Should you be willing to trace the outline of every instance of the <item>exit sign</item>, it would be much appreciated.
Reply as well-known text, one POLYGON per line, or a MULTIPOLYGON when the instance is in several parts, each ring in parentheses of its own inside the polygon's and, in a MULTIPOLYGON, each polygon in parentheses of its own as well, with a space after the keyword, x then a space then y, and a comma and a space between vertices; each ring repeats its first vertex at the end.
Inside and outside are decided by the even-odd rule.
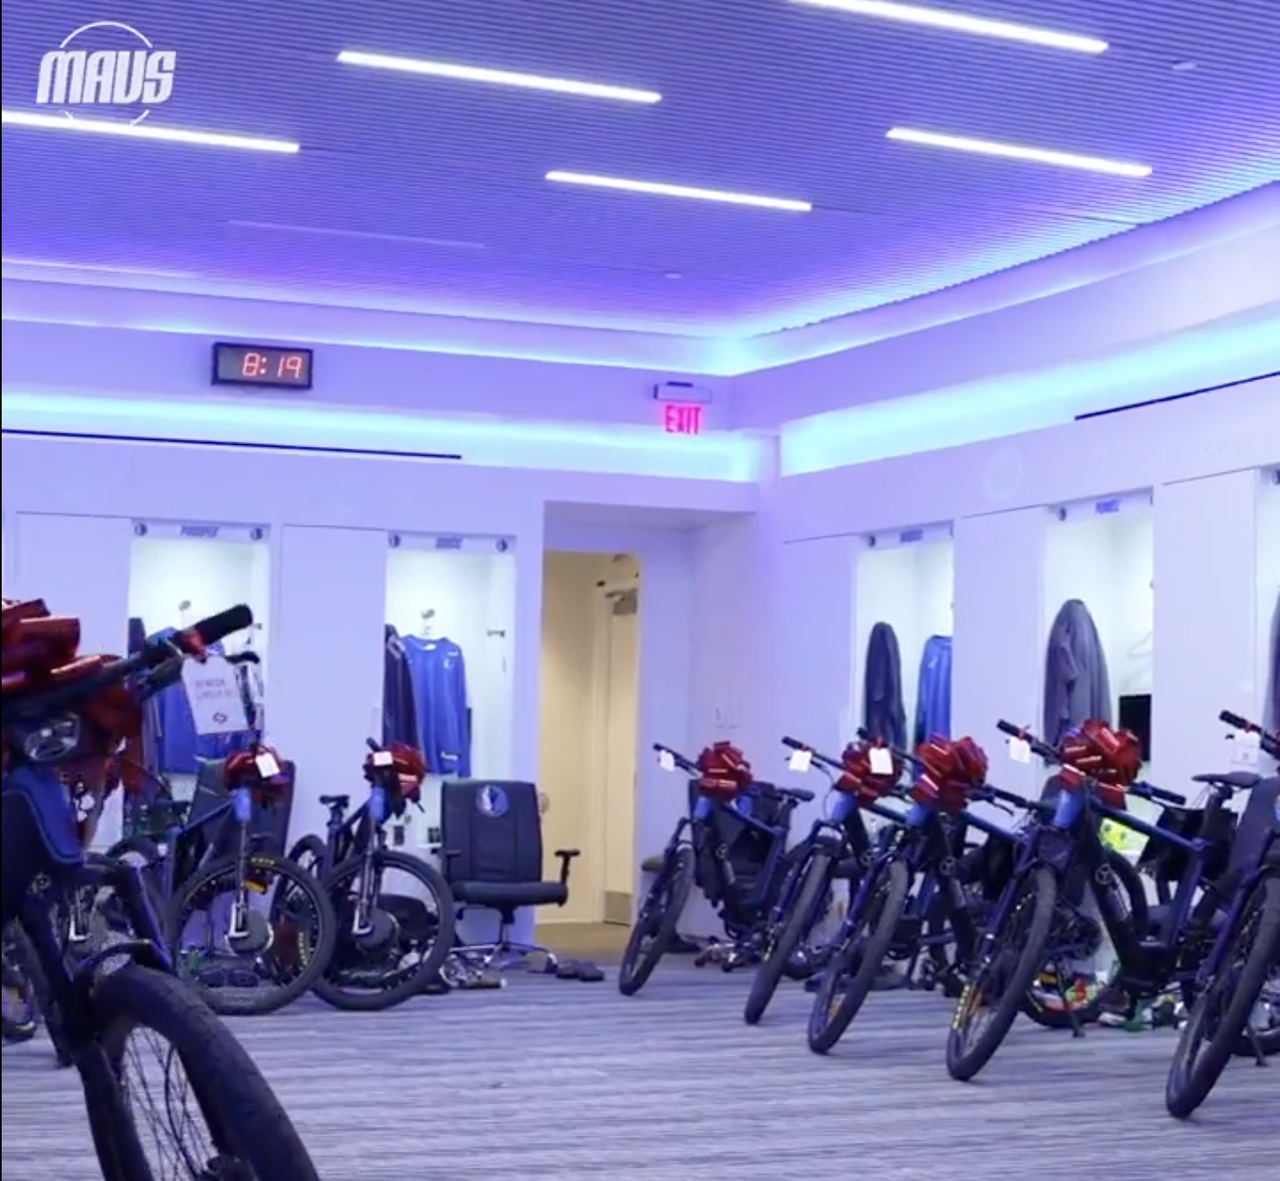
POLYGON ((703 419, 703 406, 697 403, 667 402, 662 405, 662 422, 665 432, 671 434, 696 435, 701 434, 703 419))

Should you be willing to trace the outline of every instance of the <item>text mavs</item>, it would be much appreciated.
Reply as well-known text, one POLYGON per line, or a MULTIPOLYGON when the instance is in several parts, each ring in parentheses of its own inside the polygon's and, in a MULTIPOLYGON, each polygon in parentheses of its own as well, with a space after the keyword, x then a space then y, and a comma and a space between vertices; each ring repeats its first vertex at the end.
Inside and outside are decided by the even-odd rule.
POLYGON ((135 50, 59 50, 46 53, 41 60, 36 103, 60 106, 88 104, 102 105, 161 104, 172 94, 176 61, 176 51, 139 49, 135 50))

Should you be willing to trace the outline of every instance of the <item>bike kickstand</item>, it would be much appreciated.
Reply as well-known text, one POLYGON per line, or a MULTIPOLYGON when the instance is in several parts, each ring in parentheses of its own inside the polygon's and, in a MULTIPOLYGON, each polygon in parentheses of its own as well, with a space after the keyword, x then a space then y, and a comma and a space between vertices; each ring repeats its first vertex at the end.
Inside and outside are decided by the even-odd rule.
POLYGON ((1255 1058, 1255 1064, 1259 1067, 1269 1067, 1270 1063, 1267 1059, 1263 1049, 1256 1029, 1251 1025, 1247 1027, 1246 1034, 1251 1049, 1255 1058))

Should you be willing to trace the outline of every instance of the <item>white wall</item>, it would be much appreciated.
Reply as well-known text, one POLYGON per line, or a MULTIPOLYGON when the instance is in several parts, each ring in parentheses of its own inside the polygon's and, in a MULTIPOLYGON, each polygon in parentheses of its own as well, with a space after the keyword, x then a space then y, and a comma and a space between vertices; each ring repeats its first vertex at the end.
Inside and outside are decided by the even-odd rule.
MULTIPOLYGON (((989 750, 1000 781, 1020 790, 1033 790, 1040 774, 1016 769, 999 753, 996 717, 1034 723, 1039 713, 1050 602, 1069 591, 1060 568, 1068 525, 1058 525, 1050 509, 1141 487, 1154 488, 1154 506, 1139 527, 1140 513, 1110 528, 1134 533, 1111 544, 1126 553, 1113 580, 1120 586, 1110 644, 1125 653, 1153 630, 1152 660, 1116 655, 1115 692, 1152 690, 1154 774, 1172 786, 1222 760, 1222 731, 1216 712, 1236 701, 1241 712, 1258 712, 1262 689, 1256 676, 1259 525, 1245 503, 1257 503, 1257 471, 1280 460, 1280 379, 997 441, 780 480, 772 499, 780 521, 781 600, 772 624, 782 656, 771 692, 786 730, 833 747, 849 735, 838 731, 857 669, 847 638, 857 593, 850 558, 860 536, 934 521, 955 520, 953 724, 957 733, 971 733, 989 750), (1216 481, 1237 472, 1243 493, 1228 495, 1216 481), (1154 567, 1154 627, 1149 588, 1154 567)), ((1088 577, 1102 577, 1096 541, 1093 558, 1078 554, 1088 577)), ((1074 584, 1086 601, 1102 593, 1074 584)))
MULTIPOLYGON (((855 723, 860 724, 863 716, 866 654, 871 631, 877 622, 889 623, 894 629, 900 648, 903 698, 910 741, 918 697, 920 664, 926 640, 932 635, 951 635, 953 623, 953 545, 950 539, 886 546, 884 538, 879 538, 873 547, 864 538, 858 548, 854 608, 856 623, 856 641, 853 659, 855 723)), ((854 736, 851 727, 845 738, 854 736)))
MULTIPOLYGON (((1264 473, 1257 509, 1258 583, 1257 623, 1258 663, 1258 684, 1265 695, 1276 672, 1272 667, 1276 633, 1280 628, 1280 467, 1264 473)), ((1256 709, 1255 716, 1268 720, 1273 727, 1280 730, 1280 716, 1274 716, 1274 707, 1269 706, 1273 697, 1266 700, 1256 709)))

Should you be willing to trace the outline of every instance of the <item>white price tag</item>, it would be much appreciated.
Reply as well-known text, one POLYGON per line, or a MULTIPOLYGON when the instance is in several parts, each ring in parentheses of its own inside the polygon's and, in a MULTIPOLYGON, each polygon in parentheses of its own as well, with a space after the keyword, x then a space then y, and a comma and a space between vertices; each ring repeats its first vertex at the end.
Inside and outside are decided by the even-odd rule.
POLYGON ((1012 761, 1022 764, 1030 764, 1032 753, 1030 745, 1026 740, 1015 737, 1009 739, 1009 753, 1012 761))
POLYGON ((280 774, 281 769, 275 756, 270 751, 265 751, 256 756, 255 763, 259 774, 266 779, 274 778, 280 774))
POLYGON ((1249 767, 1256 767, 1259 762, 1261 748, 1260 737, 1257 733, 1241 732, 1232 737, 1233 747, 1232 762, 1238 766, 1249 767))
POLYGON ((380 750, 374 753, 372 761, 374 766, 383 767, 390 766, 394 763, 394 758, 390 750, 380 750))
POLYGON ((235 668, 220 656, 211 655, 203 663, 191 660, 184 663, 182 680, 191 711, 194 729, 198 735, 211 735, 241 732, 249 728, 240 685, 235 668))
POLYGON ((665 771, 674 771, 676 768, 676 763, 673 754, 667 750, 660 750, 658 753, 658 764, 661 769, 665 771))
POLYGON ((872 774, 879 776, 892 775, 894 770, 892 754, 886 747, 872 747, 869 752, 869 763, 872 774))
POLYGON ((791 772, 804 773, 808 771, 812 764, 812 753, 806 749, 795 749, 790 756, 788 765, 791 772))

